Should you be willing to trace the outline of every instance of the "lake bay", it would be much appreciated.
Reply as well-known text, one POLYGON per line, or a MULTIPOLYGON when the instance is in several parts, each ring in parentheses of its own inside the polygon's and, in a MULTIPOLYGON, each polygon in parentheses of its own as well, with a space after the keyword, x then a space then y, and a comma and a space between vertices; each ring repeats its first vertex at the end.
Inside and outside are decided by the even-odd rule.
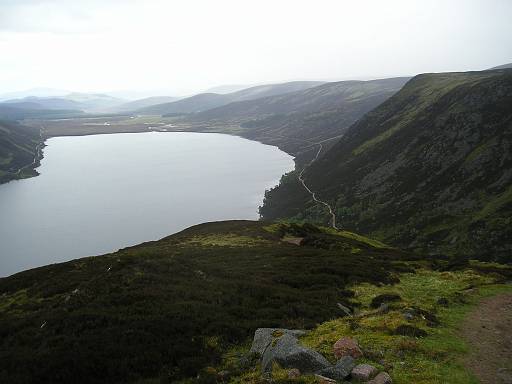
POLYGON ((58 137, 47 140, 38 177, 10 182, 0 186, 0 277, 26 269, 85 256, 99 255, 146 241, 155 240, 202 222, 232 219, 257 219, 265 190, 277 184, 282 174, 294 168, 293 158, 275 147, 233 136, 219 134, 151 132, 153 133, 100 135, 76 137, 58 137))

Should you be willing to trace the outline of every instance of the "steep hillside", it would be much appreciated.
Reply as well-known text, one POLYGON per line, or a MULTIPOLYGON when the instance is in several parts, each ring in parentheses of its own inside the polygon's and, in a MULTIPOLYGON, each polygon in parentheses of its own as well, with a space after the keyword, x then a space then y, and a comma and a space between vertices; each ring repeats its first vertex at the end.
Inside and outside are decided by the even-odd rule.
MULTIPOLYGON (((338 223, 345 228, 372 235, 393 244, 435 253, 444 252, 510 260, 512 245, 512 70, 497 70, 480 72, 427 74, 415 76, 401 91, 353 125, 347 133, 335 146, 304 172, 305 182, 324 200, 329 201, 336 211, 338 223)), ((323 207, 312 203, 293 173, 284 179, 281 186, 269 192, 261 212, 264 218, 271 219, 290 216, 300 219, 328 220, 323 207)))
POLYGON ((14 122, 0 120, 0 184, 13 179, 24 177, 33 174, 33 167, 38 163, 39 149, 41 141, 38 129, 31 127, 24 126, 14 122))
POLYGON ((145 108, 142 108, 136 111, 142 114, 155 114, 157 115, 194 113, 204 111, 234 102, 254 99, 293 92, 313 87, 323 83, 312 81, 299 81, 286 83, 256 86, 225 94, 209 93, 203 93, 186 98, 170 103, 160 104, 145 108))
POLYGON ((158 241, 146 243, 108 255, 81 259, 26 271, 0 280, 0 381, 7 383, 102 383, 155 382, 176 382, 179 378, 194 377, 202 368, 219 362, 223 353, 232 346, 248 341, 256 328, 266 326, 303 327, 310 328, 319 322, 337 317, 343 313, 337 303, 348 303, 353 293, 344 289, 347 285, 357 283, 395 283, 394 272, 409 270, 403 263, 411 256, 382 244, 348 232, 338 232, 306 225, 302 226, 244 221, 231 221, 199 225, 158 241))

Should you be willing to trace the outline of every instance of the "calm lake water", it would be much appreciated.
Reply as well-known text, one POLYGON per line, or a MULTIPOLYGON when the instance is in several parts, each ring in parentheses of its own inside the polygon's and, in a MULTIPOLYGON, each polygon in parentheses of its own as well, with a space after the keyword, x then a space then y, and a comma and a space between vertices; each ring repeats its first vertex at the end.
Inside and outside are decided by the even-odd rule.
POLYGON ((158 239, 198 223, 230 219, 257 219, 265 190, 277 184, 282 174, 293 169, 293 158, 275 147, 229 135, 189 133, 141 133, 52 138, 47 141, 38 177, 8 183, 0 186, 0 277, 26 269, 85 256, 102 254, 146 241, 158 239))

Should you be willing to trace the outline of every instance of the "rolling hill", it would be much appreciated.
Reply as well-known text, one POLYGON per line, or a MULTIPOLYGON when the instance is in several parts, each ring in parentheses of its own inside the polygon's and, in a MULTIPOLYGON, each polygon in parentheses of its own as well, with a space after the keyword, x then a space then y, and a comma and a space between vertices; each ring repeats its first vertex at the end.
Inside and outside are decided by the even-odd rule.
POLYGON ((33 109, 45 109, 50 110, 54 109, 61 110, 79 110, 83 108, 81 104, 75 101, 60 97, 59 98, 53 97, 40 97, 31 96, 20 99, 13 99, 4 101, 2 104, 6 104, 10 106, 18 108, 33 109))
POLYGON ((148 107, 155 105, 173 102, 178 100, 180 98, 168 96, 153 96, 146 98, 135 100, 118 105, 112 108, 112 111, 125 112, 132 111, 143 108, 148 107))
POLYGON ((10 180, 25 177, 34 173, 33 167, 37 164, 39 154, 38 149, 41 144, 40 134, 38 129, 31 127, 24 126, 16 122, 0 120, 0 184, 10 180))
MULTIPOLYGON (((304 173, 306 183, 322 199, 329 202, 336 212, 338 223, 344 228, 368 234, 392 244, 432 253, 447 253, 510 261, 512 246, 512 158, 510 149, 512 144, 512 70, 495 70, 478 72, 425 74, 414 77, 399 92, 354 124, 342 138, 304 173)), ((297 180, 295 173, 284 179, 279 187, 267 193, 261 213, 265 219, 288 217, 318 221, 327 220, 327 214, 321 206, 314 204, 297 180)))
POLYGON ((392 78, 369 81, 347 81, 327 83, 314 87, 290 93, 251 100, 236 102, 190 116, 185 121, 195 129, 216 129, 228 126, 238 126, 237 134, 247 138, 278 146, 285 151, 298 155, 301 151, 313 148, 311 144, 341 135, 350 125, 398 91, 406 82, 409 78, 392 78))
POLYGON ((86 258, 25 271, 0 280, 0 381, 8 383, 106 383, 177 382, 181 379, 192 378, 186 383, 204 383, 192 379, 205 367, 219 362, 223 354, 233 345, 245 343, 259 326, 313 327, 318 323, 343 314, 336 303, 349 301, 353 293, 344 287, 357 282, 388 283, 396 281, 393 273, 404 269, 403 262, 409 258, 408 254, 351 233, 333 231, 308 225, 303 226, 244 221, 230 221, 202 224, 158 241, 146 243, 103 256, 86 258), (288 242, 290 238, 303 240, 301 246, 288 242))
POLYGON ((183 114, 201 112, 237 101, 249 100, 274 95, 283 94, 309 88, 321 84, 321 82, 309 81, 298 81, 286 83, 256 86, 225 94, 209 93, 204 93, 196 95, 173 102, 156 105, 150 107, 138 109, 136 113, 147 114, 163 115, 170 114, 183 114))

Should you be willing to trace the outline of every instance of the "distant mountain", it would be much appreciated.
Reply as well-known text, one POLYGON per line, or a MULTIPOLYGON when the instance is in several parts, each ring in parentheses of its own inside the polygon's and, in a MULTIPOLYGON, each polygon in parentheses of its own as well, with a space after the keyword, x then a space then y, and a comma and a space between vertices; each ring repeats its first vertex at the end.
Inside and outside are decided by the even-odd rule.
POLYGON ((58 97, 63 96, 69 93, 69 91, 57 89, 49 88, 32 88, 27 90, 11 92, 0 94, 0 101, 4 100, 15 99, 23 98, 32 96, 37 97, 58 97))
POLYGON ((13 99, 2 102, 8 104, 11 106, 20 108, 35 109, 63 109, 80 110, 83 106, 79 103, 73 100, 68 99, 64 98, 48 97, 40 97, 31 96, 21 99, 13 99))
POLYGON ((154 97, 149 97, 128 102, 118 105, 112 108, 115 111, 125 112, 126 111, 133 111, 142 108, 149 107, 154 105, 173 102, 180 99, 176 97, 166 96, 152 96, 154 97))
POLYGON ((61 97, 46 97, 30 96, 23 98, 6 100, 0 104, 0 106, 7 106, 24 109, 57 110, 67 110, 93 112, 108 112, 117 107, 127 102, 123 99, 116 98, 105 94, 71 93, 61 97))
POLYGON ((70 93, 65 96, 66 99, 79 103, 81 107, 84 111, 91 112, 106 112, 113 108, 125 103, 126 103, 126 100, 118 98, 105 94, 81 93, 70 93))
POLYGON ((252 87, 249 85, 220 85, 222 86, 218 86, 210 88, 203 92, 204 93, 211 93, 224 94, 236 92, 245 89, 252 87))
MULTIPOLYGON (((414 77, 400 91, 353 125, 339 141, 304 172, 305 182, 318 198, 330 203, 336 213, 338 224, 344 228, 360 231, 399 246, 404 246, 432 253, 446 253, 511 261, 512 241, 512 69, 476 72, 425 74, 414 77)), ((280 186, 267 194, 261 213, 265 219, 288 217, 327 222, 329 215, 321 205, 315 203, 297 180, 296 173, 283 179, 280 186)))
POLYGON ((16 122, 0 120, 0 183, 6 182, 10 180, 23 177, 34 172, 33 169, 38 161, 37 157, 38 153, 38 146, 41 142, 38 128, 24 126, 16 122))
POLYGON ((488 70, 504 69, 508 69, 512 68, 512 63, 507 63, 509 64, 505 64, 491 68, 488 70))
POLYGON ((49 119, 69 117, 75 116, 83 114, 83 110, 76 110, 46 109, 37 103, 31 102, 18 102, 14 103, 0 103, 0 119, 11 120, 36 119, 49 119))
POLYGON ((257 86, 226 94, 208 93, 199 94, 170 103, 160 104, 145 108, 142 108, 136 111, 142 114, 156 114, 158 115, 195 113, 222 106, 232 102, 254 99, 269 96, 283 94, 309 88, 320 84, 322 82, 308 81, 302 82, 295 82, 257 86))
POLYGON ((212 124, 223 125, 240 125, 239 135, 277 145, 286 151, 295 153, 305 147, 311 148, 312 143, 327 139, 342 134, 349 126, 366 113, 377 106, 396 92, 407 82, 408 78, 393 78, 369 81, 346 81, 327 83, 318 86, 284 94, 251 100, 235 102, 190 116, 188 120, 191 124, 208 126, 212 124))

